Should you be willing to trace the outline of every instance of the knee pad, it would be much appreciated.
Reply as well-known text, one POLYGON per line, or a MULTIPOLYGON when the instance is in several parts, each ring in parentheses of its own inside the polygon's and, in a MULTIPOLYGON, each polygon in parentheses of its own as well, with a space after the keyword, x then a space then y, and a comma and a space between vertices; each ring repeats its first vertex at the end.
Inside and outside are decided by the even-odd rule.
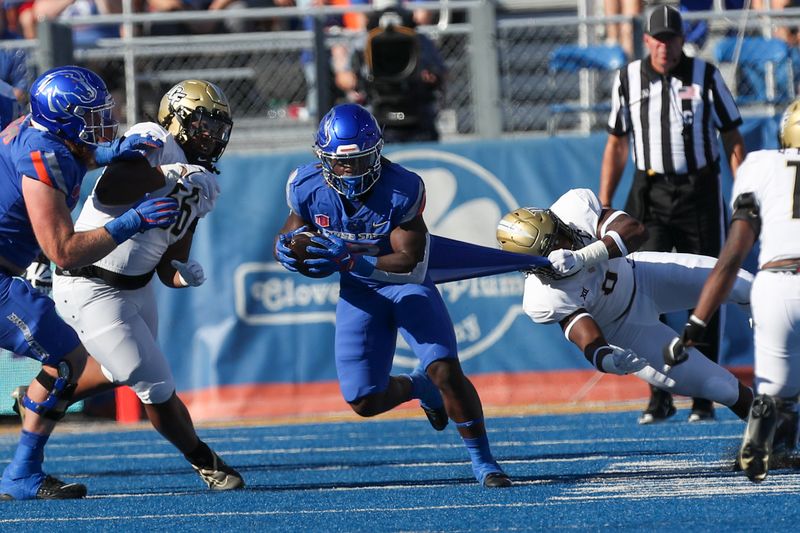
POLYGON ((142 382, 134 384, 131 388, 135 391, 142 403, 147 404, 159 404, 167 402, 175 392, 175 384, 170 380, 158 383, 146 383, 142 382))
POLYGON ((35 379, 49 392, 47 398, 41 402, 33 401, 26 393, 22 400, 23 406, 43 417, 57 421, 64 417, 69 402, 75 391, 77 383, 71 381, 72 375, 72 368, 68 360, 61 360, 56 367, 58 375, 55 379, 42 369, 35 379), (60 401, 64 403, 59 406, 60 401))

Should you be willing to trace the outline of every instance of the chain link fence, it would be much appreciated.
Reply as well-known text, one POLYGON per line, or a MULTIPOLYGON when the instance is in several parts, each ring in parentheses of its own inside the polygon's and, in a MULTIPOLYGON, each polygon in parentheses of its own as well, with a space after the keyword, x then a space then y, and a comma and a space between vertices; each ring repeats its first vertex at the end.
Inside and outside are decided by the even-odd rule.
MULTIPOLYGON (((448 68, 446 88, 441 101, 439 123, 443 138, 526 134, 587 133, 605 128, 614 73, 628 59, 619 48, 605 43, 606 26, 613 21, 633 24, 636 42, 641 43, 643 18, 532 15, 517 4, 515 12, 494 11, 490 31, 481 30, 476 17, 486 16, 485 2, 460 2, 454 12, 459 23, 418 28, 434 40, 448 68), (474 62, 474 54, 492 49, 486 62, 474 62), (496 122, 495 127, 483 127, 488 122, 496 122)), ((310 146, 316 122, 312 103, 318 90, 329 91, 333 103, 345 97, 332 82, 326 87, 315 87, 315 36, 312 30, 283 31, 99 40, 92 48, 75 47, 74 60, 96 70, 107 80, 117 100, 122 123, 154 119, 161 95, 176 82, 188 78, 208 79, 220 85, 231 101, 236 123, 231 142, 231 150, 270 150, 310 146)), ((774 112, 794 98, 800 70, 800 54, 796 43, 776 35, 796 36, 800 8, 774 12, 706 12, 685 14, 686 22, 707 26, 702 42, 691 53, 718 64, 744 112, 774 112)), ((264 17, 300 21, 311 12, 294 8, 240 10, 222 16, 264 17)), ((322 40, 326 56, 335 45, 356 49, 364 34, 328 29, 322 40)), ((26 48, 31 63, 30 78, 36 75, 40 61, 35 41, 5 42, 1 45, 26 48)), ((133 27, 144 22, 157 25, 162 20, 152 15, 105 16, 102 20, 125 21, 133 27)), ((192 13, 194 19, 221 17, 212 13, 192 13)), ((74 19, 70 24, 86 24, 89 19, 74 19)), ((178 15, 164 18, 167 23, 178 15)))

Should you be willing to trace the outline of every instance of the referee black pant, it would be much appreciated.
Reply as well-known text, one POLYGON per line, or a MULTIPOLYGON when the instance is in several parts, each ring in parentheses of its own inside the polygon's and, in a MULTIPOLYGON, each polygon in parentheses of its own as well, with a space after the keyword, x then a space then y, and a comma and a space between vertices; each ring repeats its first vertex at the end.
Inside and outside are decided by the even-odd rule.
MULTIPOLYGON (((719 165, 715 164, 693 174, 651 174, 637 170, 625 209, 628 214, 639 219, 649 231, 649 238, 639 249, 643 251, 673 251, 718 257, 725 238, 727 226, 727 217, 720 188, 719 165)), ((709 322, 704 343, 697 348, 715 363, 719 360, 721 329, 720 313, 718 311, 709 322)))

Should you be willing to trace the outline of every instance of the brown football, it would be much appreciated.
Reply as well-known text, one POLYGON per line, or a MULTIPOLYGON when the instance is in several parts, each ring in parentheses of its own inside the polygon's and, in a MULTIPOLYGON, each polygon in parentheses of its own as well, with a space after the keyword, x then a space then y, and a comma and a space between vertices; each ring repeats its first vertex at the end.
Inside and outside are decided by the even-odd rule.
POLYGON ((313 278, 322 278, 331 274, 312 273, 308 271, 308 266, 304 264, 304 260, 318 258, 319 256, 306 250, 308 246, 320 246, 312 242, 310 238, 322 235, 317 232, 307 231, 303 231, 294 236, 289 243, 288 247, 299 262, 297 266, 299 272, 305 276, 313 278))

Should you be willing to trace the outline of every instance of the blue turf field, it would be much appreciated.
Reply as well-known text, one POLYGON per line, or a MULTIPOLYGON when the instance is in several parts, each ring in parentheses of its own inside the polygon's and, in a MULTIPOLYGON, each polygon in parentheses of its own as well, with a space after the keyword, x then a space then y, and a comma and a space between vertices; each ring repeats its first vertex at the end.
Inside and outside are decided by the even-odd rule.
MULTIPOLYGON (((199 434, 246 477, 248 489, 229 493, 210 493, 174 449, 150 429, 124 430, 97 424, 67 424, 55 434, 47 448, 46 471, 63 479, 86 482, 91 496, 83 501, 51 502, 0 502, 0 531, 113 531, 117 532, 194 531, 516 531, 539 530, 726 531, 797 531, 800 518, 800 474, 788 469, 773 471, 765 482, 756 486, 730 468, 744 425, 725 410, 719 409, 717 423, 687 424, 685 410, 663 425, 644 427, 636 425, 637 411, 491 418, 488 424, 495 454, 515 480, 514 489, 484 490, 474 482, 465 452, 453 427, 436 434, 423 419, 287 425, 201 427, 199 434)), ((5 462, 14 451, 16 434, 0 436, 0 456, 5 462)))

